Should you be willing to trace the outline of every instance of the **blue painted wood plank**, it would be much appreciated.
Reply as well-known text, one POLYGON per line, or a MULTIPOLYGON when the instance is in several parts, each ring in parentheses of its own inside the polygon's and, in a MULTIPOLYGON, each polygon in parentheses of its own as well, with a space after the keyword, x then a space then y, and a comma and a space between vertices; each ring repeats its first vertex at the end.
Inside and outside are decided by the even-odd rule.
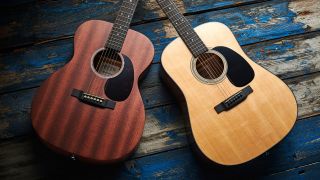
MULTIPOLYGON (((191 17, 192 22, 199 24, 203 22, 219 19, 223 22, 228 24, 236 35, 239 42, 243 45, 254 42, 267 40, 288 35, 288 29, 291 29, 292 34, 298 33, 302 31, 308 23, 295 22, 296 17, 289 17, 296 14, 288 9, 288 3, 281 1, 251 5, 250 7, 236 8, 214 12, 210 12, 191 17), (273 12, 272 18, 268 21, 260 21, 258 17, 263 17, 268 15, 268 10, 273 12), (247 17, 245 21, 241 20, 243 17, 247 17), (257 31, 257 33, 252 33, 249 31, 257 31), (257 9, 261 9, 261 14, 257 9)), ((60 67, 69 60, 73 52, 72 48, 73 46, 72 38, 64 40, 36 45, 18 49, 8 53, 4 53, 0 54, 0 93, 16 90, 20 88, 26 88, 36 86, 55 70, 60 67)), ((266 62, 260 62, 279 76, 298 75, 305 72, 313 72, 318 70, 319 65, 316 65, 315 57, 317 57, 319 52, 319 39, 314 37, 319 35, 317 32, 312 38, 308 35, 302 37, 311 41, 302 41, 302 39, 278 41, 275 41, 279 44, 259 44, 255 49, 251 47, 247 52, 253 60, 267 60, 272 56, 272 61, 266 62), (307 57, 311 57, 313 61, 308 62, 309 59, 302 58, 308 51, 312 53, 307 57), (293 60, 287 64, 293 63, 291 69, 283 64, 289 60, 293 60), (282 57, 279 62, 278 56, 282 57), (301 53, 294 53, 296 51, 301 53)), ((168 21, 160 21, 136 26, 136 28, 146 33, 152 40, 155 46, 156 52, 154 62, 159 62, 162 51, 167 44, 177 35, 168 21)), ((314 29, 318 29, 315 25, 314 29)))
POLYGON ((317 116, 299 121, 296 123, 294 128, 284 140, 267 152, 258 158, 248 163, 238 167, 234 167, 230 168, 213 166, 212 168, 205 168, 209 165, 200 163, 196 157, 196 153, 192 152, 189 147, 173 151, 162 153, 156 155, 138 159, 130 162, 134 164, 130 171, 134 175, 144 178, 156 177, 163 178, 173 178, 178 179, 190 177, 198 178, 201 177, 208 177, 212 176, 212 178, 221 175, 224 177, 229 177, 228 174, 243 174, 251 177, 255 175, 259 176, 282 171, 312 163, 320 161, 320 132, 319 128, 320 124, 320 116, 317 116))
MULTIPOLYGON (((260 3, 242 7, 230 8, 225 10, 213 11, 188 17, 192 20, 192 25, 195 26, 205 22, 216 21, 222 22, 230 26, 233 31, 237 31, 236 34, 239 38, 241 43, 245 44, 240 40, 245 39, 250 40, 246 43, 256 42, 262 39, 267 39, 280 37, 318 29, 319 24, 309 20, 310 16, 318 16, 319 14, 316 8, 309 7, 305 10, 304 6, 302 7, 296 5, 302 1, 295 0, 291 1, 282 0, 280 1, 272 1, 264 3, 260 3), (260 34, 262 37, 255 37, 260 34), (307 11, 309 13, 302 13, 307 11)), ((32 14, 16 18, 13 10, 9 16, 5 14, 2 16, 14 18, 9 20, 0 20, 0 37, 2 43, 10 43, 1 45, 0 47, 14 46, 14 44, 28 44, 58 37, 72 35, 78 26, 84 21, 90 19, 104 19, 99 15, 94 14, 99 10, 86 9, 86 4, 72 5, 73 9, 70 10, 69 4, 66 9, 59 7, 59 9, 45 9, 38 12, 31 9, 32 13, 39 13, 39 15, 32 14), (22 24, 26 22, 30 24, 33 17, 39 17, 38 24, 29 26, 22 24), (42 15, 41 11, 52 12, 54 15, 42 15), (67 19, 70 18, 79 18, 78 11, 82 13, 81 20, 67 19), (22 22, 17 22, 20 18, 22 22), (76 10, 75 14, 71 13, 76 10), (84 8, 83 13, 81 8, 84 8), (89 17, 85 16, 87 13, 89 17)), ((155 32, 147 33, 151 39, 155 38, 161 43, 167 43, 168 40, 162 40, 163 37, 172 38, 177 36, 169 25, 167 20, 162 24, 154 25, 147 23, 155 32), (163 26, 167 27, 162 30, 163 26)), ((141 13, 149 12, 144 8, 155 9, 159 9, 156 3, 152 5, 148 4, 137 10, 137 17, 141 13)), ((146 24, 134 26, 132 27, 143 32, 149 32, 149 29, 145 29, 146 24)), ((316 7, 320 2, 312 0, 302 0, 306 3, 310 3, 310 1, 314 1, 313 3, 316 7)), ((107 20, 114 19, 113 15, 109 15, 107 20)), ((186 9, 184 5, 180 3, 181 10, 186 9)), ((109 4, 104 4, 105 7, 111 6, 110 1, 109 4)), ((207 3, 214 7, 219 5, 207 3)), ((94 3, 96 7, 100 3, 94 3)), ((105 8, 99 8, 100 11, 105 8)), ((55 5, 49 4, 50 7, 55 5)), ((116 8, 116 6, 111 7, 116 8)))
MULTIPOLYGON (((320 29, 319 24, 315 23, 311 23, 302 20, 298 21, 302 15, 297 13, 301 9, 291 9, 292 4, 296 4, 296 1, 289 2, 285 1, 272 1, 263 3, 255 4, 242 7, 238 7, 227 9, 189 16, 187 17, 194 27, 207 22, 220 22, 226 24, 232 31, 241 45, 245 45, 262 41, 274 39, 292 35, 299 34, 320 29)), ((132 28, 145 34, 154 42, 156 51, 155 58, 156 60, 160 59, 161 53, 166 45, 174 39, 177 35, 171 24, 167 21, 162 21, 135 26, 132 28), (158 46, 159 44, 163 46, 158 46)), ((314 2, 320 5, 320 2, 316 1, 314 2)))
MULTIPOLYGON (((185 148, 174 151, 162 153, 154 156, 150 156, 133 161, 134 165, 130 172, 136 175, 140 174, 140 177, 147 178, 155 176, 161 178, 171 178, 182 179, 190 177, 197 179, 206 177, 215 178, 219 177, 222 178, 231 177, 228 175, 240 175, 250 177, 258 176, 259 177, 268 174, 278 172, 312 163, 320 161, 320 132, 319 128, 320 122, 320 116, 310 118, 299 121, 295 124, 294 128, 284 140, 267 152, 258 158, 246 164, 236 167, 229 168, 213 166, 208 169, 209 164, 203 163, 198 160, 195 153, 188 148, 185 148)), ((288 177, 283 173, 283 178, 288 177)), ((300 171, 304 169, 301 167, 300 171)))
MULTIPOLYGON (((32 97, 37 88, 31 88, 33 89, 24 90, 6 94, 0 96, 0 138, 9 138, 28 134, 31 132, 30 109, 32 97)), ((167 126, 170 129, 180 131, 181 127, 177 124, 172 124, 166 125, 168 118, 172 123, 172 120, 176 120, 182 119, 175 104, 175 101, 169 90, 161 83, 158 85, 144 88, 141 90, 142 96, 145 106, 147 109, 147 124, 151 123, 150 127, 146 126, 146 131, 154 131, 151 133, 155 133, 160 129, 166 129, 167 126), (170 112, 171 117, 166 115, 161 116, 162 113, 166 114, 166 113, 170 112), (169 106, 162 106, 164 105, 171 105, 169 106)), ((318 93, 320 90, 320 73, 316 73, 311 75, 299 77, 287 80, 286 81, 296 96, 298 104, 298 112, 300 118, 320 114, 320 100, 318 97, 318 93)), ((163 136, 160 140, 166 139, 167 136, 163 136)), ((178 143, 179 147, 182 143, 178 143)))
POLYGON ((296 180, 307 179, 305 180, 312 179, 319 179, 320 175, 320 162, 315 162, 317 163, 314 163, 302 166, 277 173, 270 175, 267 176, 261 179, 274 179, 285 180, 296 180))
MULTIPOLYGON (((91 166, 73 162, 55 154, 47 149, 33 136, 26 137, 10 141, 1 142, 0 145, 0 167, 4 170, 0 173, 0 177, 20 178, 24 179, 30 177, 37 179, 52 177, 57 178, 62 176, 72 178, 82 178, 87 179, 98 178, 116 178, 125 179, 129 178, 150 179, 191 179, 214 178, 229 178, 236 175, 241 175, 241 177, 254 178, 263 177, 269 179, 278 177, 285 178, 292 178, 299 177, 292 173, 287 173, 292 169, 298 167, 298 172, 302 170, 307 173, 310 168, 304 166, 312 163, 316 163, 320 161, 320 133, 319 129, 320 123, 320 116, 316 116, 297 122, 294 128, 284 140, 267 152, 258 158, 248 163, 241 166, 231 167, 221 167, 211 164, 204 163, 198 159, 196 153, 191 150, 189 146, 173 150, 137 158, 132 158, 124 163, 117 166, 91 166), (284 171, 289 169, 286 173, 284 171)), ((315 165, 313 170, 313 174, 317 175, 319 166, 315 165)), ((305 177, 315 177, 312 175, 305 177)))
MULTIPOLYGON (((93 0, 89 1, 33 1, 22 6, 10 7, 12 8, 5 7, 1 8, 0 13, 1 18, 0 21, 0 48, 28 44, 45 40, 73 34, 76 28, 83 22, 90 19, 99 19, 109 21, 113 21, 116 13, 121 5, 121 1, 112 1, 93 0)), ((133 23, 139 23, 157 18, 165 17, 156 1, 140 1, 137 8, 133 21, 133 23)), ((223 8, 227 5, 221 0, 201 0, 190 2, 192 0, 177 1, 180 11, 189 13, 216 8, 223 8), (201 7, 197 8, 198 3, 201 7), (190 4, 192 7, 188 7, 190 4)), ((240 5, 249 2, 254 2, 257 0, 229 0, 228 7, 231 5, 240 5)))
MULTIPOLYGON (((31 48, 17 50, 11 53, 4 54, 0 54, 0 93, 10 92, 21 89, 39 86, 41 82, 47 78, 53 72, 64 65, 72 56, 73 46, 69 40, 65 40, 52 43, 34 46, 31 48)), ((317 32, 299 36, 295 36, 278 40, 264 42, 243 47, 248 56, 261 65, 282 78, 288 78, 318 71, 320 67, 318 58, 320 55, 320 32, 317 32)), ((154 64, 151 68, 150 72, 142 83, 142 87, 149 87, 159 84, 159 76, 160 64, 154 64)))

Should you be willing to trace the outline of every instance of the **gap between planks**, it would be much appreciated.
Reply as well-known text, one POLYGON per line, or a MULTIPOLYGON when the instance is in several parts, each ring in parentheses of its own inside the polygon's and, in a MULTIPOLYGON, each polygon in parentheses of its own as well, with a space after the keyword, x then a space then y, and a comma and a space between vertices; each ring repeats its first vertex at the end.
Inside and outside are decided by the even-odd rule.
MULTIPOLYGON (((269 40, 250 45, 243 46, 244 51, 256 62, 283 79, 286 79, 297 76, 310 73, 317 72, 320 68, 319 60, 320 56, 320 31, 317 31, 304 34, 287 37, 275 40, 269 40)), ((29 89, 33 87, 38 87, 40 82, 47 78, 54 70, 59 68, 64 65, 64 60, 52 65, 34 69, 36 68, 24 59, 21 63, 28 68, 22 70, 20 73, 16 73, 12 70, 7 70, 3 72, 0 78, 1 86, 0 94, 4 94, 14 92, 18 90, 29 89)), ((159 77, 158 72, 160 67, 159 63, 155 63, 151 66, 150 71, 146 77, 141 83, 141 88, 151 87, 159 83, 159 77)), ((23 56, 19 54, 14 54, 4 58, 3 67, 10 66, 9 62, 14 63, 15 62, 13 58, 23 56)), ((69 59, 63 54, 67 53, 58 51, 53 58, 64 59, 69 59)), ((51 53, 51 49, 57 46, 66 49, 65 44, 59 45, 59 44, 49 48, 51 53)), ((28 56, 32 56, 37 53, 32 51, 28 52, 28 56)), ((19 65, 15 65, 20 69, 24 68, 19 65)), ((39 60, 36 56, 34 62, 39 60)), ((49 62, 54 61, 50 58, 49 62)))
MULTIPOLYGON (((0 146, 1 159, 0 167, 2 166, 4 170, 2 175, 8 175, 12 174, 16 177, 30 175, 32 177, 41 175, 46 176, 50 173, 49 175, 58 175, 67 170, 70 165, 72 166, 78 163, 73 163, 65 158, 57 155, 46 148, 44 148, 34 135, 31 136, 20 138, 10 141, 1 141, 0 146), (53 169, 48 172, 48 167, 45 163, 49 163, 53 169), (37 170, 41 169, 44 164, 47 168, 43 169, 45 174, 37 170), (61 168, 53 168, 56 166, 63 167, 61 168)), ((306 119, 305 122, 301 121, 298 122, 291 133, 278 145, 262 155, 252 163, 245 164, 246 173, 251 171, 251 168, 261 166, 263 173, 272 174, 319 161, 319 158, 313 158, 315 153, 320 154, 319 150, 310 150, 310 146, 316 146, 313 148, 317 149, 320 145, 319 140, 312 145, 308 142, 313 142, 315 138, 319 138, 319 133, 316 133, 319 125, 320 116, 306 119), (302 154, 306 154, 298 158, 296 154, 302 154)), ((157 171, 161 172, 167 168, 172 169, 180 167, 188 171, 194 171, 189 168, 194 168, 197 170, 191 173, 197 176, 202 172, 202 170, 195 161, 196 154, 189 150, 189 146, 187 144, 186 146, 153 154, 138 158, 132 157, 121 166, 125 168, 120 170, 127 175, 135 175, 136 170, 142 172, 141 176, 153 176, 148 173, 155 174, 157 171), (153 170, 149 173, 143 170, 150 167, 153 170), (176 162, 172 164, 167 164, 168 167, 162 166, 168 162, 166 161, 176 162), (182 160, 190 165, 184 164, 182 160), (154 167, 160 165, 159 169, 154 167), (135 170, 134 173, 130 170, 135 170)), ((107 170, 109 166, 105 166, 102 170, 107 170)), ((213 174, 218 171, 211 171, 213 174)), ((170 172, 174 175, 178 174, 170 172)), ((165 175, 160 176, 159 177, 165 177, 165 175)), ((229 169, 227 166, 225 169, 229 169)), ((86 166, 81 168, 86 168, 86 166)))

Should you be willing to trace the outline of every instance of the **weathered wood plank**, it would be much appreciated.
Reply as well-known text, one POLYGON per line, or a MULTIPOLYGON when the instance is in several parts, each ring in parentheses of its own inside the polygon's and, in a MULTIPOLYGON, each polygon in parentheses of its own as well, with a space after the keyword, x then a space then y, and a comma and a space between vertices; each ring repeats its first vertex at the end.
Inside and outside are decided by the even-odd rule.
MULTIPOLYGON (((311 18, 319 16, 319 10, 320 3, 316 0, 279 0, 232 8, 215 11, 211 11, 201 14, 188 16, 194 26, 207 22, 214 21, 218 21, 227 24, 235 33, 239 39, 249 39, 251 43, 259 41, 263 39, 269 39, 282 37, 288 35, 296 34, 319 29, 319 23, 311 18), (311 6, 301 6, 301 4, 306 4, 311 6), (261 37, 256 37, 258 33, 261 37)), ((31 44, 45 40, 58 38, 62 36, 68 36, 72 35, 78 26, 87 19, 104 19, 109 20, 114 18, 113 12, 118 8, 110 5, 119 3, 118 1, 114 2, 109 2, 93 3, 100 10, 86 9, 87 3, 68 6, 69 2, 62 3, 62 8, 59 4, 61 3, 51 2, 37 11, 32 8, 37 7, 32 5, 30 9, 23 7, 25 11, 30 12, 29 14, 19 18, 15 17, 14 12, 10 11, 9 15, 5 14, 1 16, 9 18, 3 20, 3 26, 0 31, 3 36, 0 42, 14 44, 31 44), (43 15, 42 10, 46 13, 51 13, 51 15, 43 15), (101 8, 99 4, 104 4, 105 8, 101 8), (79 12, 86 15, 78 16, 79 12), (21 23, 15 22, 21 19, 21 23), (105 12, 107 8, 110 12, 105 12), (58 6, 57 10, 53 7, 58 6), (7 26, 5 25, 12 25, 13 27, 7 26), (36 21, 36 25, 32 24, 36 21), (100 14, 95 13, 100 12, 100 14)), ((168 21, 159 21, 156 22, 133 26, 133 28, 146 34, 156 42, 156 40, 164 42, 167 42, 161 39, 164 37, 171 38, 176 37, 176 33, 168 21), (154 32, 150 31, 146 26, 152 27, 154 32)), ((142 5, 137 11, 137 16, 145 17, 145 12, 149 12, 145 8, 152 6, 150 9, 154 10, 159 9, 158 5, 153 1, 152 5, 148 4, 147 6, 142 5)), ((186 9, 183 3, 178 3, 182 12, 186 9)), ((208 6, 218 6, 211 3, 208 3, 208 6)), ((5 44, 0 46, 1 47, 9 46, 5 44)))
MULTIPOLYGON (((132 159, 118 166, 111 166, 93 167, 68 161, 46 149, 32 133, 29 117, 30 104, 35 88, 7 94, 0 96, 0 136, 11 137, 28 134, 27 136, 0 142, 0 179, 10 178, 25 179, 56 178, 64 177, 69 178, 97 179, 114 177, 123 179, 134 178, 198 179, 202 177, 226 177, 219 171, 204 171, 188 148, 188 144, 181 115, 170 94, 163 86, 158 75, 160 64, 154 64, 146 80, 142 83, 144 100, 147 107, 147 122, 141 143, 132 159), (160 153, 155 155, 147 156, 155 153, 160 153)), ((282 78, 289 78, 306 74, 311 75, 286 80, 298 99, 300 118, 319 114, 320 108, 320 102, 319 95, 320 91, 319 54, 319 31, 305 35, 289 37, 281 40, 274 40, 247 46, 245 48, 249 55, 259 63, 282 78)), ((284 141, 244 168, 244 173, 259 173, 264 174, 273 173, 270 178, 296 178, 301 170, 309 172, 308 167, 303 165, 320 161, 319 146, 320 133, 319 128, 320 121, 319 116, 297 122, 294 129, 284 141), (300 166, 298 171, 283 171, 300 166), (260 167, 256 171, 251 167, 260 167)), ((285 1, 274 1, 270 4, 274 3, 268 12, 271 16, 264 15, 256 22, 254 18, 255 12, 262 9, 256 8, 251 13, 243 14, 251 17, 241 16, 240 20, 245 21, 245 28, 238 24, 234 25, 232 30, 238 33, 237 37, 243 45, 304 32, 317 31, 319 26, 318 15, 319 3, 311 0, 303 0, 299 1, 291 1, 285 9, 285 1), (274 22, 277 28, 284 24, 284 30, 280 29, 280 34, 272 27, 274 22), (279 15, 278 12, 288 10, 286 15, 279 15), (289 29, 293 30, 286 34, 284 31, 289 29), (257 33, 254 29, 257 23, 258 29, 257 33), (246 33, 242 38, 241 32, 246 33), (265 25, 266 32, 262 31, 265 25), (247 36, 250 32, 254 35, 247 36), (252 31, 245 31, 251 28, 252 31)), ((9 80, 0 78, 0 87, 5 81, 5 92, 38 86, 40 82, 56 69, 62 66, 71 55, 72 43, 70 39, 35 46, 33 55, 23 53, 31 47, 24 49, 17 49, 15 53, 23 52, 18 56, 12 57, 13 63, 8 58, 4 67, 0 61, 0 70, 12 68, 12 75, 9 80), (57 46, 51 49, 52 53, 52 59, 47 51, 37 56, 39 46, 47 48, 57 46), (19 72, 23 75, 15 77, 19 72), (34 77, 39 73, 40 78, 34 77), (60 48, 60 44, 67 49, 60 48), (24 59, 23 63, 18 61, 24 59)), ((164 46, 175 36, 172 27, 167 26, 159 30, 160 25, 150 27, 158 31, 152 32, 151 36, 156 44, 158 58, 164 46), (156 39, 158 34, 164 39, 156 39)), ((194 25, 210 19, 205 16, 213 12, 209 12, 204 15, 190 16, 194 25)), ((311 177, 317 177, 319 166, 311 166, 311 176, 304 172, 306 178, 311 177)), ((146 27, 157 22, 135 27, 148 31, 146 27)), ((248 10, 249 5, 238 9, 248 10)), ((240 21, 235 16, 233 22, 240 21)), ((254 4, 249 7, 259 7, 254 4)), ((38 37, 32 37, 36 42, 38 37)), ((237 13, 231 10, 226 12, 237 13)), ((226 2, 222 7, 228 6, 226 2)), ((85 2, 76 1, 80 4, 85 2)))
POLYGON ((301 166, 297 168, 290 169, 285 171, 273 174, 263 178, 261 179, 286 179, 290 180, 307 179, 318 179, 320 176, 320 170, 319 172, 320 166, 320 162, 316 162, 316 163, 309 164, 307 165, 301 166))
MULTIPOLYGON (((310 5, 308 12, 314 16, 319 16, 320 11, 316 8, 320 7, 320 2, 315 0, 303 0, 296 1, 294 0, 289 2, 281 0, 279 1, 275 1, 267 2, 245 6, 210 12, 189 16, 187 17, 194 26, 208 22, 216 21, 226 24, 232 31, 241 45, 244 45, 277 38, 319 30, 319 23, 307 20, 310 16, 304 18, 300 16, 308 16, 304 13, 305 8, 298 9, 301 7, 295 4, 303 2, 310 5)), ((168 20, 164 21, 161 21, 135 26, 133 28, 145 34, 154 42, 156 51, 155 59, 160 59, 157 53, 162 51, 165 46, 158 46, 158 44, 165 44, 165 45, 178 35, 168 20)))
MULTIPOLYGON (((68 1, 66 2, 37 1, 29 6, 18 7, 22 9, 15 9, 3 10, 1 16, 7 18, 0 21, 0 36, 1 42, 0 47, 16 46, 20 44, 31 44, 50 39, 55 39, 62 36, 68 36, 72 35, 78 26, 83 22, 89 19, 94 19, 113 20, 115 12, 119 6, 119 1, 97 1, 89 2, 91 3, 78 1, 76 3, 68 1), (28 12, 26 13, 19 13, 17 16, 17 11, 28 12)), ((205 22, 216 21, 222 22, 230 26, 232 30, 242 30, 241 34, 235 34, 241 38, 246 38, 251 37, 257 34, 264 34, 263 38, 272 38, 314 30, 319 28, 319 24, 316 18, 311 17, 319 17, 319 1, 315 0, 280 0, 255 4, 247 6, 209 12, 188 17, 194 26, 198 25, 205 22), (267 25, 271 24, 276 25, 271 28, 267 25), (281 29, 285 31, 277 32, 281 29)), ((197 5, 204 5, 199 10, 206 10, 214 8, 222 8, 236 6, 240 4, 259 2, 251 0, 232 0, 225 2, 210 0, 193 1, 185 0, 186 1, 176 0, 181 12, 197 11, 197 5)), ((163 13, 155 1, 142 1, 138 8, 134 22, 141 22, 141 20, 163 17, 163 13)), ((165 31, 157 30, 157 34, 167 33, 167 36, 177 36, 167 21, 164 23, 165 31)), ((144 26, 133 26, 133 28, 144 32, 144 26)), ((259 40, 261 38, 251 38, 252 43, 259 40)))
POLYGON ((73 43, 66 43, 66 40, 52 43, 47 44, 47 46, 39 45, 33 46, 30 48, 24 49, 26 48, 16 49, 15 51, 8 53, 4 53, 0 55, 0 81, 2 93, 11 89, 15 89, 32 87, 38 85, 52 73, 62 66, 72 57, 73 53, 73 43), (22 83, 26 85, 24 86, 18 85, 22 83))
MULTIPOLYGON (((34 43, 62 36, 67 36, 73 34, 76 28, 83 22, 90 19, 99 19, 109 21, 113 21, 117 11, 121 5, 121 1, 112 0, 112 1, 93 0, 89 1, 83 1, 78 0, 74 1, 34 1, 18 6, 7 8, 9 7, 2 7, 0 13, 1 17, 3 17, 0 21, 0 48, 34 43), (24 12, 22 13, 15 13, 17 12, 24 12)), ((222 9, 228 7, 237 6, 243 4, 256 2, 258 0, 230 0, 226 2, 222 0, 201 0, 197 1, 187 0, 174 0, 182 13, 191 13, 203 10, 218 8, 222 9)), ((158 5, 155 0, 148 1, 140 1, 137 8, 133 22, 135 24, 154 19, 164 17, 164 14, 158 5)))
POLYGON ((237 173, 246 175, 250 177, 257 175, 259 176, 282 171, 312 163, 320 161, 320 140, 320 133, 319 129, 320 121, 320 116, 309 118, 297 122, 295 126, 288 136, 277 145, 267 152, 258 158, 242 166, 234 168, 228 168, 224 167, 220 168, 216 167, 205 169, 207 168, 202 166, 208 166, 208 164, 199 164, 195 158, 196 153, 193 153, 187 148, 175 151, 176 152, 162 153, 155 156, 157 157, 148 157, 136 160, 132 160, 136 168, 133 172, 144 172, 142 167, 148 164, 148 167, 158 172, 162 172, 160 177, 180 177, 181 174, 186 177, 191 175, 188 173, 193 172, 190 177, 197 177, 204 175, 203 177, 215 177, 218 175, 225 175, 237 173), (176 168, 180 172, 175 172, 176 168), (173 172, 173 174, 169 173, 173 172))
MULTIPOLYGON (((25 49, 18 49, 13 52, 5 54, 0 54, 0 93, 10 92, 21 89, 39 86, 41 82, 47 78, 50 74, 65 64, 67 60, 71 58, 73 45, 72 46, 70 39, 57 42, 35 46, 25 49)), ((244 51, 255 61, 270 71, 282 78, 288 78, 301 75, 308 73, 316 72, 320 70, 320 32, 316 32, 284 38, 279 40, 266 41, 251 45, 244 46, 244 51)), ((159 76, 158 76, 160 65, 153 65, 146 79, 142 82, 142 86, 153 86, 159 83, 159 76)))
POLYGON ((302 118, 308 117, 314 115, 318 115, 320 112, 320 73, 316 73, 311 75, 285 80, 285 81, 289 86, 292 91, 293 91, 295 96, 298 103, 298 115, 301 119, 302 118))
POLYGON ((288 78, 305 74, 317 72, 320 70, 320 32, 315 32, 296 36, 292 36, 285 38, 250 45, 244 47, 244 51, 256 62, 274 74, 281 78, 288 78))
MULTIPOLYGON (((216 171, 211 171, 214 169, 207 169, 209 172, 203 171, 204 167, 195 161, 195 153, 191 153, 188 148, 179 150, 175 152, 163 153, 156 155, 156 157, 147 157, 141 159, 146 159, 145 161, 133 160, 136 168, 133 172, 143 172, 144 168, 141 168, 147 164, 153 170, 164 173, 158 173, 165 177, 179 177, 179 172, 183 175, 190 175, 189 173, 194 171, 195 173, 190 177, 197 177, 203 174, 215 177, 218 174, 222 174, 224 173, 229 174, 234 171, 236 173, 243 173, 249 175, 263 175, 278 172, 316 162, 320 161, 320 133, 319 129, 320 123, 320 116, 309 118, 297 122, 295 126, 288 136, 277 145, 267 152, 258 158, 242 166, 235 168, 217 168, 216 171), (174 173, 175 169, 179 169, 181 171, 174 173), (167 174, 173 171, 173 174, 167 174), (156 163, 151 161, 156 160, 156 163), (169 172, 165 171, 169 169, 169 172)), ((203 165, 207 167, 207 164, 203 165)))
MULTIPOLYGON (((8 138, 28 134, 31 130, 30 120, 29 116, 32 97, 36 89, 31 89, 5 94, 0 96, 0 138, 8 138)), ((315 115, 320 113, 320 100, 319 96, 320 88, 320 73, 313 73, 315 74, 295 78, 287 80, 287 82, 297 98, 299 109, 298 113, 300 118, 315 115)), ((142 95, 146 108, 151 110, 147 110, 147 124, 149 123, 150 115, 152 116, 155 111, 162 111, 166 112, 167 107, 159 107, 159 110, 155 107, 171 104, 175 102, 169 91, 161 84, 158 85, 142 89, 142 95)), ((155 122, 161 123, 164 120, 159 115, 155 122)), ((150 128, 154 133, 158 132, 160 130, 150 128)), ((181 127, 172 127, 170 128, 180 129, 181 127)), ((179 117, 171 117, 175 119, 179 119, 179 117)), ((152 119, 151 126, 154 124, 152 119)))
MULTIPOLYGON (((34 135, 26 137, 18 138, 0 143, 0 169, 0 178, 20 179, 25 179, 56 178, 60 177, 75 178, 93 179, 100 178, 118 178, 122 179, 131 178, 152 179, 156 178, 175 179, 188 179, 215 178, 219 177, 222 178, 231 177, 227 175, 240 175, 248 177, 263 176, 279 172, 297 167, 307 172, 308 168, 302 166, 320 161, 320 116, 305 119, 297 122, 294 128, 284 140, 267 152, 258 158, 242 166, 229 168, 227 167, 211 167, 207 164, 204 164, 199 161, 196 154, 190 150, 188 145, 179 149, 169 151, 147 156, 133 157, 124 163, 117 166, 91 166, 78 163, 68 160, 53 153, 42 145, 34 135)), ((282 175, 283 179, 288 176, 282 175)), ((176 141, 172 135, 172 140, 176 141)))
MULTIPOLYGON (((286 2, 282 1, 276 2, 272 2, 256 4, 240 8, 235 8, 213 12, 204 13, 197 16, 191 16, 192 22, 196 25, 208 21, 216 20, 227 23, 238 37, 239 42, 243 45, 254 42, 271 39, 297 33, 304 31, 305 26, 312 27, 306 29, 317 29, 317 23, 307 21, 300 23, 304 20, 295 21, 293 16, 296 15, 288 9, 286 2), (265 16, 269 20, 263 20, 265 16)), ((72 57, 73 49, 72 38, 64 40, 20 48, 8 53, 4 53, 0 54, 0 93, 37 86, 55 70, 60 67, 72 57)), ((311 36, 302 36, 296 39, 287 39, 270 43, 264 43, 252 46, 247 51, 250 57, 258 61, 268 59, 273 61, 260 61, 264 66, 270 70, 281 76, 285 74, 289 75, 317 71, 319 67, 318 61, 319 51, 319 33, 312 34, 311 36), (304 37, 308 40, 301 41, 304 37)), ((146 33, 152 40, 155 46, 156 52, 154 62, 159 62, 163 48, 177 35, 167 20, 139 25, 135 27, 146 33)), ((295 8, 295 11, 299 12, 304 9, 295 8)), ((294 1, 289 4, 292 6, 298 2, 294 1)), ((313 16, 318 14, 311 13, 313 16)), ((302 0, 307 3, 308 0, 302 0)))

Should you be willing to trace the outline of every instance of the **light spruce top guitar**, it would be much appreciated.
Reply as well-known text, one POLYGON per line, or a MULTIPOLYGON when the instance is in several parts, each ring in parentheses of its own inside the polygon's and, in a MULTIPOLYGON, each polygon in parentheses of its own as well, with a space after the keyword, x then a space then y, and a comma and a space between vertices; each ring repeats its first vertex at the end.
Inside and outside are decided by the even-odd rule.
POLYGON ((180 36, 168 45, 162 54, 161 61, 164 71, 164 78, 169 84, 183 98, 187 108, 193 136, 198 147, 205 156, 214 162, 225 165, 234 165, 246 162, 262 154, 283 139, 293 127, 297 116, 297 104, 293 94, 284 82, 270 72, 253 62, 243 51, 229 28, 223 24, 216 22, 205 23, 193 29, 184 16, 180 14, 175 4, 170 0, 157 0, 162 9, 166 14, 180 36))

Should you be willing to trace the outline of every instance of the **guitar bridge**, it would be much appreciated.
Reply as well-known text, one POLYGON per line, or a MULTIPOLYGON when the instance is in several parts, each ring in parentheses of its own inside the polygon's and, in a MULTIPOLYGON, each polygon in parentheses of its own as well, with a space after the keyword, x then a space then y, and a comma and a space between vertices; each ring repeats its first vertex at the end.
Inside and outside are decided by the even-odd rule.
POLYGON ((72 96, 78 98, 81 102, 95 106, 99 107, 104 108, 114 109, 116 102, 100 97, 87 93, 84 92, 80 90, 74 89, 73 88, 71 95, 72 96))
POLYGON ((253 89, 249 86, 246 87, 233 95, 224 101, 214 107, 214 108, 218 114, 224 111, 230 110, 231 109, 242 102, 242 101, 246 99, 247 96, 253 92, 253 89))

